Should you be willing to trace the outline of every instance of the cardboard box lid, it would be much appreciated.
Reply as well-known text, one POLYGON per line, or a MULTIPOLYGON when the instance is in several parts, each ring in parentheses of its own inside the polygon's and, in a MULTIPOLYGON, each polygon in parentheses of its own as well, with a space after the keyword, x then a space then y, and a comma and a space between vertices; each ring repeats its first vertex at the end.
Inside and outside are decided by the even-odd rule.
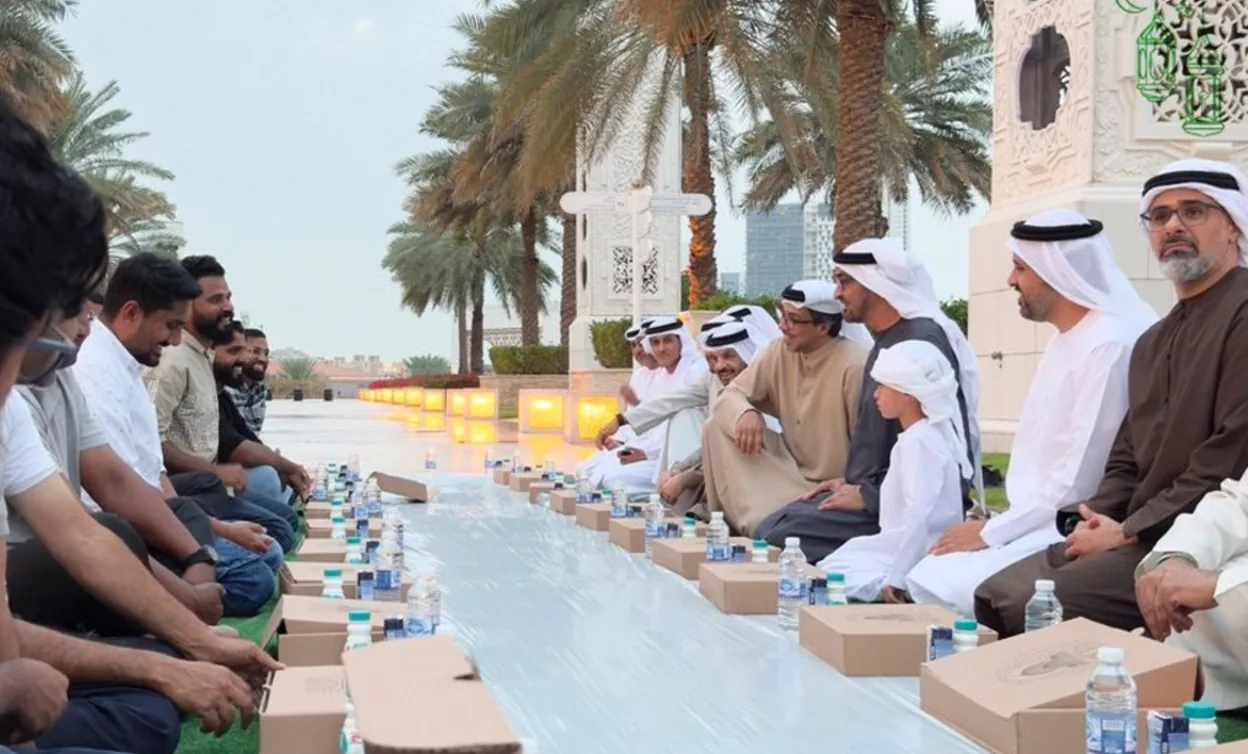
POLYGON ((318 554, 322 555, 337 554, 342 554, 345 559, 346 545, 345 541, 330 539, 319 539, 307 538, 303 542, 296 554, 318 554))
POLYGON ((363 572, 374 572, 371 565, 334 564, 295 560, 284 562, 282 575, 293 583, 315 583, 319 584, 323 582, 323 572, 328 569, 340 569, 343 573, 344 581, 355 581, 358 573, 363 572))
POLYGON ((1079 617, 1053 627, 981 646, 972 651, 924 664, 922 674, 997 717, 1007 719, 1026 709, 1078 709, 1084 705, 1086 683, 1097 664, 1097 649, 1106 646, 1121 647, 1125 652, 1125 668, 1136 680, 1140 693, 1139 704, 1143 707, 1179 707, 1193 695, 1197 658, 1188 652, 1079 617))
POLYGON ((371 614, 371 624, 374 630, 384 628, 384 618, 403 613, 404 606, 400 603, 356 600, 328 600, 318 596, 300 596, 287 594, 281 597, 266 628, 264 645, 280 631, 289 634, 311 633, 322 634, 345 634, 349 612, 355 610, 369 610, 371 614))
MULTIPOLYGON (((952 627, 958 616, 945 608, 933 605, 852 604, 840 606, 803 607, 815 619, 844 636, 926 635, 927 627, 937 625, 952 627)), ((980 635, 996 635, 991 629, 981 626, 979 631, 980 635)))
POLYGON ((272 674, 265 690, 265 697, 262 703, 262 717, 297 717, 336 714, 345 716, 346 686, 345 674, 341 666, 288 667, 272 674))
POLYGON ((515 754, 521 751, 520 743, 492 696, 480 680, 470 659, 447 637, 432 637, 382 643, 344 656, 346 675, 352 698, 356 706, 359 729, 370 751, 429 753, 515 754), (416 717, 400 713, 405 708, 418 708, 422 713, 416 717))
POLYGON ((435 493, 426 485, 418 481, 374 471, 369 477, 376 480, 381 492, 401 497, 411 502, 428 502, 433 499, 435 493))

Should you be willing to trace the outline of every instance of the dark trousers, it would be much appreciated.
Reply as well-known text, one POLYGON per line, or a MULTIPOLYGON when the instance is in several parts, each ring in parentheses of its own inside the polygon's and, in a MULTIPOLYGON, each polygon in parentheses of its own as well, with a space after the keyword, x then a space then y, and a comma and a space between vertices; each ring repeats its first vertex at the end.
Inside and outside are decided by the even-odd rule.
MULTIPOLYGON (((9 547, 7 559, 6 575, 10 610, 15 616, 32 623, 73 634, 96 634, 103 637, 136 637, 147 633, 84 589, 37 538, 9 547)), ((147 549, 138 533, 125 521, 115 515, 102 513, 95 516, 96 521, 121 539, 145 567, 149 567, 147 549)))
POLYGON ((210 473, 186 473, 171 476, 170 480, 179 496, 194 498, 203 510, 213 517, 225 521, 247 521, 260 524, 279 545, 285 553, 292 552, 295 542, 295 532, 299 527, 298 513, 288 505, 274 503, 244 502, 228 494, 227 489, 215 475, 210 473))
MULTIPOLYGON (((80 684, 69 687, 69 705, 52 728, 36 740, 38 751, 50 750, 63 754, 85 750, 115 751, 130 754, 173 754, 180 743, 182 715, 170 700, 153 691, 140 688, 94 684, 80 684)), ((109 639, 110 644, 177 657, 177 653, 165 644, 149 638, 109 639)))

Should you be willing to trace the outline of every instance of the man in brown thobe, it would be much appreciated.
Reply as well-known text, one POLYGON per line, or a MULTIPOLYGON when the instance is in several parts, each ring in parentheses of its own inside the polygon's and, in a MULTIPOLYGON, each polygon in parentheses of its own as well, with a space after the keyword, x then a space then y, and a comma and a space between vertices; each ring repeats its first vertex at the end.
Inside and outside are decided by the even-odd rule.
POLYGON ((1204 495, 1218 488, 1223 479, 1240 477, 1248 464, 1248 270, 1242 266, 1248 257, 1248 179, 1235 166, 1204 160, 1181 160, 1145 182, 1141 218, 1163 273, 1174 282, 1179 301, 1168 315, 1140 336, 1129 365, 1128 411, 1112 449, 1101 484, 1092 499, 1059 512, 1056 525, 1068 538, 999 572, 980 586, 975 595, 976 619, 1007 637, 1024 631, 1024 609, 1038 579, 1053 579, 1066 618, 1083 617, 1126 630, 1145 625, 1135 599, 1133 571, 1179 514, 1192 511, 1204 495))
POLYGON ((704 427, 702 460, 709 511, 723 511, 731 529, 752 537, 761 520, 784 504, 823 482, 844 475, 852 428, 857 420, 866 350, 839 335, 842 308, 835 298, 835 287, 826 281, 796 282, 782 293, 781 343, 774 343, 720 394, 704 427), (765 427, 764 414, 777 418, 783 433, 772 432, 765 427))

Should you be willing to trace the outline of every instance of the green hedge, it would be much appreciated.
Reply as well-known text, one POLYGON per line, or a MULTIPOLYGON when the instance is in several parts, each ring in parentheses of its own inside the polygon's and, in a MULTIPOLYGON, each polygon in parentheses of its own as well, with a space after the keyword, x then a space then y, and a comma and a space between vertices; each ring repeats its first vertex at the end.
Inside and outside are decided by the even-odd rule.
POLYGON ((625 337, 625 332, 633 325, 630 318, 604 321, 591 324, 590 331, 595 357, 604 368, 630 368, 633 362, 631 347, 625 337))
POLYGON ((722 311, 731 307, 743 305, 754 305, 759 306, 769 312, 773 317, 777 317, 778 304, 776 300, 766 296, 755 298, 750 298, 726 292, 721 292, 697 304, 696 310, 709 311, 722 311))
POLYGON ((536 346, 500 346, 489 348, 489 359, 498 375, 555 375, 568 373, 568 350, 566 346, 554 346, 538 345, 536 346))

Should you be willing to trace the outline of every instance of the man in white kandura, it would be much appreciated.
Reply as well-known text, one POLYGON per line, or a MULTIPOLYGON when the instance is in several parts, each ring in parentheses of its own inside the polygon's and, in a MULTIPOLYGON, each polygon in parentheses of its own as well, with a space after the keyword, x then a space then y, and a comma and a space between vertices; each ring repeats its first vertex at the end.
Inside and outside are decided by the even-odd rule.
POLYGON ((647 320, 626 330, 625 338, 630 345, 633 357, 633 369, 628 383, 620 389, 620 396, 628 406, 635 406, 643 401, 657 371, 658 366, 645 336, 645 327, 651 320, 647 320))
MULTIPOLYGON (((613 489, 621 486, 629 496, 655 493, 667 436, 667 427, 665 422, 639 435, 623 427, 617 435, 604 443, 605 448, 582 463, 577 472, 579 477, 585 477, 595 486, 601 485, 613 489)), ((646 401, 654 400, 703 379, 707 372, 707 365, 683 322, 675 317, 658 317, 646 327, 646 337, 659 366, 647 390, 646 401)))
POLYGON ((973 615, 975 589, 983 581, 1018 560, 1064 539, 1053 523, 1057 509, 1093 496, 1102 478, 1111 447, 1127 409, 1128 366, 1135 341, 1159 316, 1142 300, 1118 265, 1101 223, 1066 208, 1046 212, 1014 226, 1009 244, 1014 266, 1007 283, 1019 293, 1019 309, 1023 319, 1051 324, 1058 330, 1046 346, 1021 413, 1006 478, 1007 511, 988 520, 962 522, 946 531, 930 554, 909 573, 906 586, 915 602, 942 604, 962 614, 973 615))

